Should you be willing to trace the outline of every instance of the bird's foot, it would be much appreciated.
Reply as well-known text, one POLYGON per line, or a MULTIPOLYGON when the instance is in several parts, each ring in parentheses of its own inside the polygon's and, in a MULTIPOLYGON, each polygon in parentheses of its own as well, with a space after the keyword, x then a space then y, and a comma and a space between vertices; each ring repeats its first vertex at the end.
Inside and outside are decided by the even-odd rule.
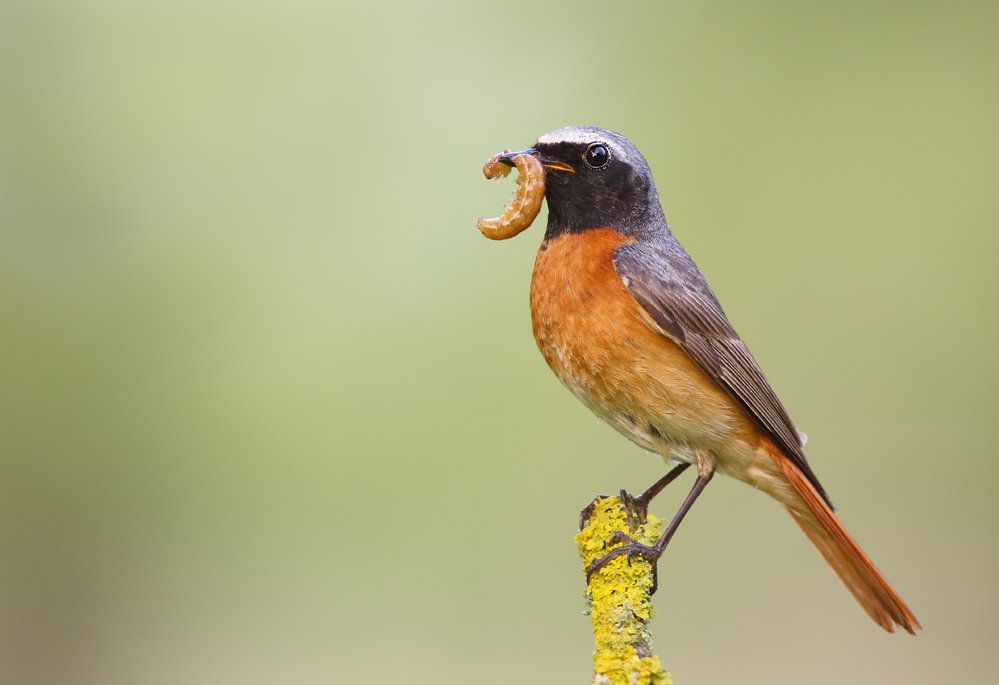
MULTIPOLYGON (((648 509, 648 502, 639 497, 633 496, 625 490, 620 490, 619 497, 621 504, 628 516, 629 527, 633 531, 646 522, 648 509)), ((592 515, 597 502, 610 496, 601 494, 596 496, 587 506, 580 511, 579 518, 579 530, 583 530, 592 515)))
POLYGON ((632 558, 643 558, 652 565, 653 577, 653 583, 649 595, 655 594, 658 585, 657 566, 658 559, 662 556, 663 551, 658 544, 651 546, 645 545, 619 531, 611 537, 610 544, 624 543, 611 550, 593 563, 587 571, 587 584, 592 576, 603 568, 611 561, 622 556, 626 556, 630 565, 632 558))
POLYGON ((648 508, 649 502, 641 496, 636 497, 622 489, 619 493, 619 498, 622 507, 627 514, 629 529, 633 532, 646 522, 648 513, 648 508))

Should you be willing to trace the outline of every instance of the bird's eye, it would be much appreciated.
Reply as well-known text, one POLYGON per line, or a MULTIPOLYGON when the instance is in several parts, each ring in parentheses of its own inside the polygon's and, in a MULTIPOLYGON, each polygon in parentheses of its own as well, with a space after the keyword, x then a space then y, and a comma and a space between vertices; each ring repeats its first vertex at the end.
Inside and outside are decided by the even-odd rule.
POLYGON ((592 143, 586 150, 583 156, 584 162, 590 167, 594 169, 602 169, 610 162, 610 152, 606 145, 599 143, 592 143))

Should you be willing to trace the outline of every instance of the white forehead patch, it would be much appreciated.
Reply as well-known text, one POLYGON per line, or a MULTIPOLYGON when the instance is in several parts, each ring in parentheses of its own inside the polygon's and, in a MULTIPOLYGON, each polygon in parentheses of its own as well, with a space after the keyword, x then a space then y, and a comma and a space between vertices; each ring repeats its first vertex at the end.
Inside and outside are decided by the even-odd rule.
POLYGON ((538 144, 543 145, 553 145, 561 143, 566 143, 587 144, 598 141, 605 142, 609 142, 608 131, 590 127, 566 127, 547 134, 538 139, 538 144))
POLYGON ((612 156, 633 165, 639 164, 644 165, 644 160, 639 152, 620 134, 602 128, 586 126, 571 126, 556 130, 539 138, 537 144, 541 146, 564 144, 564 143, 586 145, 597 142, 601 142, 610 148, 612 156))

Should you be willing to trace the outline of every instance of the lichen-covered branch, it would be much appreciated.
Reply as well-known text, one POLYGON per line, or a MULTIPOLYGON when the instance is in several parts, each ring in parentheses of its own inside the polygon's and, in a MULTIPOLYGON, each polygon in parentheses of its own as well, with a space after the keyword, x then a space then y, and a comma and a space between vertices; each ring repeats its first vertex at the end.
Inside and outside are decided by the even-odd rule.
MULTIPOLYGON (((648 624, 653 614, 650 593, 653 586, 653 566, 643 559, 620 556, 592 575, 587 588, 595 644, 593 685, 672 685, 671 677, 663 668, 658 657, 652 653, 648 624)), ((650 514, 646 522, 637 522, 617 497, 601 497, 592 504, 583 528, 575 537, 585 574, 588 568, 614 546, 610 541, 615 532, 622 532, 645 544, 654 544, 662 533, 663 522, 650 514)))

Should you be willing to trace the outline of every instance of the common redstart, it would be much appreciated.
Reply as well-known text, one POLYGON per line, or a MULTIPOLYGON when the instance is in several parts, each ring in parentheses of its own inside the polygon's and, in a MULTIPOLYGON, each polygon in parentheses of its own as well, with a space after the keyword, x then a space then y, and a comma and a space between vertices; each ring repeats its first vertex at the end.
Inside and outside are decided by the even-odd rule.
POLYGON ((549 210, 547 229, 535 261, 530 294, 533 334, 545 360, 564 385, 594 413, 639 446, 678 465, 631 503, 644 511, 651 499, 690 465, 696 465, 697 478, 687 497, 657 543, 649 547, 627 537, 589 569, 590 575, 617 556, 642 557, 656 564, 687 512, 717 470, 762 490, 783 505, 871 618, 890 633, 897 625, 912 633, 921 626, 908 607, 834 515, 832 503, 804 456, 804 435, 798 431, 749 350, 733 328, 703 275, 668 227, 649 166, 640 151, 623 135, 597 127, 567 127, 542 136, 531 150, 501 154, 497 161, 513 166, 517 155, 534 155, 545 168, 545 196, 549 210))

